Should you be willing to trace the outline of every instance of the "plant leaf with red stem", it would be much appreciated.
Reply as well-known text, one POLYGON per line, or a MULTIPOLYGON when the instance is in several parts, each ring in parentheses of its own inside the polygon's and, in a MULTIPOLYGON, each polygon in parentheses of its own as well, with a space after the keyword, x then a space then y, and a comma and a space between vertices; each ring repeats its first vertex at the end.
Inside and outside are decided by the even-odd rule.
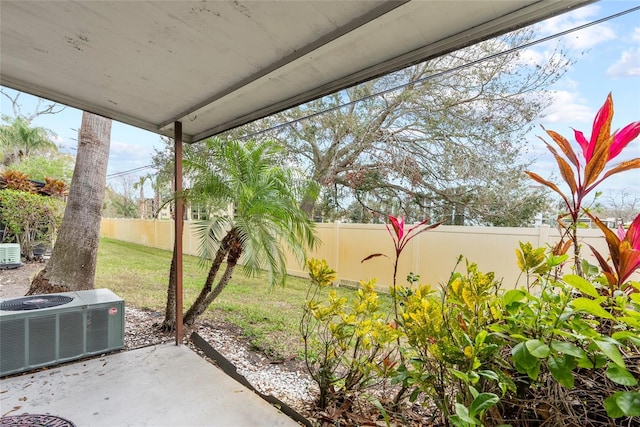
POLYGON ((372 254, 368 256, 361 260, 361 264, 362 263, 366 261, 376 257, 383 256, 388 258, 388 256, 384 254, 380 253, 375 253, 377 254, 372 254))
MULTIPOLYGON (((575 153, 567 139, 561 135, 554 131, 543 128, 545 131, 556 143, 560 147, 562 151, 571 162, 574 166, 579 167, 579 162, 577 157, 575 153)), ((540 139, 544 141, 541 137, 540 139)))

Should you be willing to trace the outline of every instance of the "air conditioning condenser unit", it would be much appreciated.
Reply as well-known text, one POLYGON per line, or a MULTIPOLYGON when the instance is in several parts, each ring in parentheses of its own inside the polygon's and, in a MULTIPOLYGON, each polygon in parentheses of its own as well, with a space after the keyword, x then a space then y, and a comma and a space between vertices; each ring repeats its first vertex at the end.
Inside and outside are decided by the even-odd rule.
POLYGON ((124 301, 107 288, 83 291, 31 296, 0 300, 0 376, 18 373, 40 367, 47 366, 120 349, 124 346, 124 301))
POLYGON ((0 269, 16 268, 22 266, 21 257, 21 250, 19 244, 9 243, 2 243, 0 246, 0 269))

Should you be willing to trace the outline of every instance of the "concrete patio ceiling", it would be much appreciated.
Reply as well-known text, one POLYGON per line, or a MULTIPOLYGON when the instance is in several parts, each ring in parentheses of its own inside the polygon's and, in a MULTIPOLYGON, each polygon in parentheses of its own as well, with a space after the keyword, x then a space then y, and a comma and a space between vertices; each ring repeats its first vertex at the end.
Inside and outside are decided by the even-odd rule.
POLYGON ((134 1, 89 1, 40 2, 0 0, 0 84, 15 89, 98 114, 160 134, 174 136, 173 123, 180 120, 185 142, 196 141, 352 85, 538 21, 588 3, 593 0, 366 1, 134 1))

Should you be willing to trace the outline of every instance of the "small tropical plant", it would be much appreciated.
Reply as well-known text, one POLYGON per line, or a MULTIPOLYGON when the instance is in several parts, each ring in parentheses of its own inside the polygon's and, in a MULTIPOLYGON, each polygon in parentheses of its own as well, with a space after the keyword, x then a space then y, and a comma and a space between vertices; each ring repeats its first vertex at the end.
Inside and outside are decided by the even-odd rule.
POLYGON ((640 268, 640 214, 638 214, 626 231, 621 224, 617 234, 611 230, 596 217, 589 215, 604 234, 608 246, 613 269, 608 263, 604 257, 594 248, 590 246, 599 263, 608 284, 609 295, 613 296, 617 290, 621 290, 627 293, 637 292, 639 290, 635 286, 631 286, 627 281, 633 272, 640 268))
POLYGON ((36 193, 36 187, 34 183, 30 180, 28 175, 22 172, 10 169, 3 171, 1 178, 3 179, 1 180, 2 187, 7 189, 32 193, 36 193))
MULTIPOLYGON (((398 308, 396 296, 398 290, 397 277, 399 260, 402 253, 406 246, 413 238, 422 233, 440 226, 441 222, 432 224, 427 224, 430 220, 426 219, 415 225, 407 230, 405 230, 405 224, 404 217, 395 217, 389 214, 388 217, 391 227, 385 223, 386 228, 393 241, 395 252, 393 260, 393 271, 392 294, 394 297, 394 311, 396 322, 398 319, 398 308)), ((364 262, 373 258, 381 256, 389 257, 382 253, 375 253, 368 256, 361 261, 364 262)))
POLYGON ((269 285, 284 285, 287 276, 285 247, 304 264, 307 249, 312 248, 316 242, 314 224, 299 207, 296 180, 290 171, 278 166, 279 147, 275 143, 250 141, 244 143, 219 139, 210 139, 205 142, 205 151, 185 158, 185 169, 193 175, 194 184, 186 196, 192 200, 203 200, 218 208, 209 220, 198 222, 196 226, 200 241, 200 253, 204 263, 211 262, 208 275, 201 291, 184 316, 184 324, 191 325, 227 286, 237 265, 241 264, 246 274, 251 275, 266 269, 269 285), (226 261, 224 271, 215 286, 213 286, 218 274, 226 261))
POLYGON ((640 168, 640 158, 636 158, 611 166, 611 161, 617 157, 628 144, 640 134, 640 121, 633 122, 618 131, 611 132, 611 124, 614 113, 613 96, 609 94, 605 102, 596 115, 593 124, 591 137, 588 141, 582 131, 574 130, 574 136, 582 152, 582 160, 566 138, 554 131, 544 129, 560 149, 560 153, 549 143, 543 140, 557 162, 560 173, 569 189, 569 194, 565 194, 556 184, 545 179, 533 172, 526 172, 532 179, 556 192, 561 198, 567 209, 567 214, 570 219, 568 230, 569 237, 573 244, 576 273, 582 276, 580 257, 580 246, 577 233, 578 219, 582 213, 586 197, 600 184, 608 178, 616 174, 633 169, 640 168))
MULTIPOLYGON (((637 380, 628 368, 623 355, 636 353, 640 342, 637 304, 623 292, 614 297, 603 293, 599 281, 593 282, 574 274, 558 276, 553 273, 554 269, 568 258, 566 254, 558 256, 550 254, 533 269, 525 265, 520 267, 525 274, 535 276, 530 282, 538 284, 536 289, 513 289, 504 293, 502 300, 505 312, 504 321, 491 325, 491 330, 509 337, 511 341, 511 358, 514 369, 523 376, 517 377, 517 399, 525 399, 537 394, 554 393, 556 397, 547 400, 560 402, 565 408, 558 408, 554 416, 561 420, 562 414, 569 413, 576 401, 564 394, 573 390, 579 380, 581 384, 585 384, 585 376, 596 376, 603 372, 613 388, 623 386, 625 393, 633 393, 626 388, 637 386, 637 380), (548 375, 563 388, 548 388, 548 375)), ((539 250, 522 244, 519 259, 534 259, 539 250)), ((634 416, 634 411, 626 411, 615 416, 634 416)), ((613 418, 614 414, 605 403, 606 412, 613 418)))
POLYGON ((394 382, 402 382, 411 386, 410 401, 414 401, 420 396, 426 397, 425 405, 434 404, 440 411, 442 422, 446 425, 450 423, 457 426, 481 425, 485 412, 497 403, 502 395, 509 389, 515 389, 509 377, 500 350, 503 340, 499 335, 490 331, 489 326, 502 317, 497 293, 500 283, 494 279, 493 273, 481 273, 476 264, 467 262, 465 273, 454 271, 446 284, 439 290, 423 284, 401 301, 402 313, 400 328, 406 337, 408 345, 403 349, 409 364, 399 367, 394 382))
POLYGON ((52 196, 63 197, 68 191, 68 187, 64 181, 55 178, 45 177, 45 184, 41 191, 52 196))
POLYGON ((320 291, 329 287, 335 278, 335 271, 329 268, 325 260, 310 259, 306 265, 309 271, 310 285, 307 299, 304 306, 300 327, 305 346, 305 362, 309 372, 319 387, 318 408, 324 410, 333 405, 335 419, 352 410, 352 405, 358 396, 362 396, 364 391, 376 384, 382 383, 393 365, 395 346, 391 344, 401 333, 387 321, 388 314, 381 309, 378 295, 374 288, 374 281, 362 282, 351 303, 344 297, 338 297, 336 289, 330 289, 325 297, 320 295, 320 291), (335 406, 340 406, 339 412, 335 406))

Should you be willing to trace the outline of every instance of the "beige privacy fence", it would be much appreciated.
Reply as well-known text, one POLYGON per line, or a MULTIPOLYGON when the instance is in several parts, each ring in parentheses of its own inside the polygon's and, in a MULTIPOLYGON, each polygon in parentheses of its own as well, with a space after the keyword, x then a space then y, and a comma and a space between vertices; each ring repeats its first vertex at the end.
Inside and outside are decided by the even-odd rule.
MULTIPOLYGON (((514 287, 519 276, 515 252, 521 242, 529 242, 535 247, 554 245, 559 239, 559 232, 546 226, 535 228, 441 226, 416 236, 406 247, 401 256, 398 271, 398 283, 406 283, 406 276, 411 272, 420 275, 420 282, 434 285, 447 280, 459 256, 463 255, 470 262, 476 262, 481 272, 494 271, 497 278, 502 278, 504 287, 514 287)), ((334 223, 330 224, 317 224, 317 230, 322 244, 308 256, 326 260, 337 273, 341 283, 356 283, 362 280, 376 279, 378 284, 386 287, 392 283, 394 252, 394 246, 385 226, 377 224, 355 224, 334 223), (366 257, 376 252, 387 255, 360 262, 366 257)), ((173 250, 173 221, 126 219, 102 219, 101 236, 167 250, 173 250)), ((597 229, 580 229, 579 233, 582 239, 582 252, 591 263, 596 264, 595 260, 586 244, 592 245, 604 255, 609 254, 601 231, 597 229)), ((192 222, 185 221, 183 244, 185 254, 198 255, 198 242, 192 222)), ((306 273, 303 268, 293 257, 289 257, 287 266, 290 274, 305 277, 306 273)), ((524 285, 523 278, 517 285, 524 285)), ((460 267, 464 268, 464 259, 460 267)))

